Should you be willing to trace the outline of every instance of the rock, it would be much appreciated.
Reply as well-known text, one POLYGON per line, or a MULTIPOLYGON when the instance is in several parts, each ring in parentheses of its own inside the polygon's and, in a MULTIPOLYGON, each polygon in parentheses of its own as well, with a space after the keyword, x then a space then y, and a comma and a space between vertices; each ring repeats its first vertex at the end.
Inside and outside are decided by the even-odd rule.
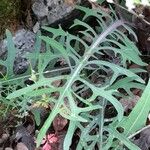
POLYGON ((44 1, 40 0, 42 1, 36 0, 38 1, 35 1, 32 7, 33 12, 34 12, 38 19, 40 19, 48 15, 48 5, 47 7, 44 3, 44 1))
POLYGON ((75 0, 77 1, 71 0, 34 0, 32 7, 32 9, 37 18, 41 25, 49 25, 62 19, 69 15, 70 15, 70 14, 75 8, 75 4, 80 4, 81 2, 81 0, 75 0))
POLYGON ((144 130, 140 133, 140 135, 139 139, 133 140, 134 144, 135 144, 140 148, 142 149, 140 150, 149 150, 150 146, 150 128, 148 128, 144 130))
POLYGON ((5 150, 14 150, 12 148, 8 147, 6 147, 5 150))
POLYGON ((1 144, 6 141, 9 137, 11 135, 4 133, 0 139, 0 144, 1 144))
MULTIPOLYGON (((19 142, 18 148, 22 145, 23 146, 24 144, 24 149, 22 146, 23 149, 21 150, 26 150, 27 149, 31 150, 35 150, 34 136, 33 138, 30 134, 30 132, 23 126, 21 125, 17 127, 15 133, 16 131, 15 137, 15 141, 19 142)), ((17 149, 20 150, 22 149, 17 149)))
MULTIPOLYGON (((71 15, 70 14, 74 11, 75 7, 75 4, 81 4, 88 5, 89 7, 89 2, 86 0, 32 0, 31 4, 32 6, 33 13, 34 13, 37 20, 37 22, 32 29, 33 29, 33 32, 29 30, 23 29, 23 28, 15 32, 13 39, 15 45, 18 50, 17 55, 16 53, 16 58, 14 66, 14 73, 16 74, 20 74, 24 73, 27 69, 29 64, 25 56, 27 52, 32 52, 33 50, 34 45, 35 41, 35 33, 39 30, 41 25, 51 25, 54 27, 58 25, 59 24, 64 24, 64 27, 68 26, 69 22, 71 22, 80 14, 75 13, 76 15, 77 16, 71 15)), ((4 41, 0 42, 0 59, 6 59, 7 55, 7 42, 6 40, 2 40, 4 41)), ((43 50, 40 51, 45 51, 45 45, 43 46, 42 44, 43 50)), ((43 35, 47 35, 49 33, 47 33, 43 35)), ((4 72, 6 72, 5 69, 4 67, 4 72)))
POLYGON ((36 33, 39 31, 40 27, 40 25, 38 21, 34 26, 33 28, 33 32, 36 33))
POLYGON ((22 30, 17 31, 14 37, 13 36, 14 43, 16 47, 19 51, 18 55, 20 55, 21 52, 23 54, 25 52, 32 52, 33 47, 35 42, 35 34, 32 32, 24 29, 20 29, 22 30))
POLYGON ((24 143, 21 142, 17 144, 16 149, 17 150, 29 150, 24 143))
MULTIPOLYGON (((13 37, 13 39, 15 46, 16 47, 18 51, 17 50, 16 58, 14 66, 14 72, 15 74, 19 74, 23 73, 27 70, 28 66, 28 64, 27 60, 25 56, 27 52, 32 52, 33 50, 34 45, 35 41, 35 34, 32 32, 28 30, 22 29, 21 29, 17 31, 13 37)), ((0 57, 1 59, 5 59, 7 57, 6 54, 7 56, 6 50, 7 52, 7 41, 5 40, 1 42, 0 47, 0 57)))

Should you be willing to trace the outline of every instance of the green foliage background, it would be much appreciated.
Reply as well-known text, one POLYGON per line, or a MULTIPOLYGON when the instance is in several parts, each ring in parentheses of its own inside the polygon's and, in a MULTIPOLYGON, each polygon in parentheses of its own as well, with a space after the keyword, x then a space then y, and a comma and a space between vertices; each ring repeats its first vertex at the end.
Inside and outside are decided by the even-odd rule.
POLYGON ((69 125, 63 147, 64 150, 69 150, 74 134, 78 129, 80 138, 76 148, 78 150, 86 149, 93 150, 96 148, 105 150, 113 147, 121 150, 125 146, 132 150, 136 150, 140 149, 128 139, 128 136, 144 126, 149 110, 147 106, 149 98, 148 89, 149 91, 149 83, 141 99, 135 108, 131 113, 128 118, 124 116, 124 109, 118 99, 125 97, 118 89, 124 89, 129 97, 133 96, 131 89, 135 88, 144 89, 144 80, 137 74, 145 71, 137 68, 133 69, 127 69, 127 63, 132 62, 141 66, 147 65, 139 58, 140 53, 134 43, 129 39, 128 34, 136 39, 136 36, 132 29, 123 21, 118 19, 116 15, 112 10, 110 14, 108 14, 99 9, 91 9, 78 6, 77 8, 85 14, 81 21, 76 19, 71 27, 73 29, 77 27, 81 29, 75 35, 65 31, 60 27, 57 29, 46 27, 42 28, 51 33, 50 36, 42 36, 38 33, 36 42, 34 52, 28 55, 28 59, 30 63, 29 71, 22 75, 15 76, 13 72, 13 68, 16 52, 12 39, 12 34, 8 31, 6 32, 8 44, 8 54, 6 60, 1 60, 0 64, 6 67, 6 72, 0 82, 2 92, 4 92, 7 96, 1 96, 0 102, 13 109, 18 109, 21 114, 31 110, 31 105, 39 101, 45 97, 45 99, 52 107, 49 116, 41 129, 37 139, 37 146, 39 146, 48 129, 52 123, 55 117, 59 114, 69 120, 69 125), (116 116, 109 120, 103 116, 105 114, 107 104, 113 106, 117 113, 116 116), (69 69, 67 72, 59 70, 53 66, 59 59, 63 59, 69 69), (99 84, 93 83, 90 77, 95 71, 103 80, 99 84), (41 40, 46 43, 46 52, 40 54, 41 40), (88 20, 92 17, 97 21, 97 26, 92 26, 88 24, 88 20), (30 77, 35 83, 29 86, 24 84, 25 79, 30 77), (106 54, 110 57, 114 57, 119 59, 118 63, 112 60, 103 59, 106 54), (86 98, 82 96, 82 93, 87 91, 88 89, 90 96, 86 98), (54 83, 61 80, 63 84, 57 87, 54 83), (58 98, 51 97, 52 93, 59 93, 58 98), (124 128, 124 132, 120 133, 116 128, 124 128), (51 69, 55 69, 56 73, 52 74, 51 69), (137 114, 140 110, 142 112, 137 115, 137 114), (119 140, 113 140, 117 138, 119 140))

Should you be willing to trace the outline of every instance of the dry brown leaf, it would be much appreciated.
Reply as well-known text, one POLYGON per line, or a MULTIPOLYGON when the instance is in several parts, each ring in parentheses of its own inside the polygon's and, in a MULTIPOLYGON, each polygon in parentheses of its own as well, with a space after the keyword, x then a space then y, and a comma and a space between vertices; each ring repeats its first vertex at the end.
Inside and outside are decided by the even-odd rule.
POLYGON ((121 103, 123 107, 125 112, 129 111, 127 110, 132 110, 133 108, 136 104, 140 98, 139 96, 135 95, 133 98, 125 99, 122 98, 120 101, 120 103, 121 103))
POLYGON ((52 81, 52 85, 55 87, 59 87, 60 86, 62 81, 61 80, 57 80, 53 82, 52 81))
POLYGON ((8 139, 10 135, 5 133, 4 133, 0 139, 0 144, 1 144, 8 139))
POLYGON ((67 123, 68 123, 67 119, 63 118, 61 115, 57 115, 54 120, 53 122, 53 126, 56 133, 57 132, 63 130, 67 123))

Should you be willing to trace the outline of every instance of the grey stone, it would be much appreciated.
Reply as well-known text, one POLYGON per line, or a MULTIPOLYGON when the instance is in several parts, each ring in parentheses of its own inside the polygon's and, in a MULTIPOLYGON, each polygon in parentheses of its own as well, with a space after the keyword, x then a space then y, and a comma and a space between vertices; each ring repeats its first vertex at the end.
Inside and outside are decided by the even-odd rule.
POLYGON ((20 53, 28 52, 32 52, 35 41, 35 34, 32 32, 28 30, 22 29, 18 31, 17 31, 14 37, 13 38, 14 43, 17 49, 19 50, 18 54, 20 57, 20 53))
POLYGON ((68 3, 64 0, 34 0, 32 7, 32 9, 37 18, 40 23, 40 25, 49 25, 62 19, 67 16, 75 9, 75 5, 76 4, 80 4, 81 2, 81 0, 76 0, 76 1, 75 4, 74 4, 70 4, 68 3))
POLYGON ((5 150, 14 150, 12 148, 8 147, 6 147, 5 150))
POLYGON ((33 28, 33 32, 36 33, 39 31, 40 27, 39 21, 38 23, 37 21, 33 28))
POLYGON ((136 144, 138 146, 140 146, 138 147, 142 149, 140 150, 149 150, 150 146, 150 128, 148 128, 144 130, 140 133, 140 135, 139 139, 133 140, 134 144, 136 144))
MULTIPOLYGON (((17 127, 15 133, 15 140, 18 142, 22 142, 20 143, 24 144, 25 147, 26 145, 26 149, 31 150, 35 150, 35 145, 34 140, 27 128, 26 128, 22 125, 21 125, 17 127)), ((25 150, 24 148, 23 150, 25 150)))
MULTIPOLYGON (((16 57, 14 67, 14 72, 15 74, 19 74, 24 73, 27 69, 29 64, 28 63, 27 58, 26 60, 26 55, 28 52, 32 52, 33 50, 34 45, 35 41, 35 34, 32 32, 28 30, 22 29, 21 29, 17 31, 13 37, 13 39, 15 46, 17 49, 16 57)), ((0 43, 0 57, 1 59, 5 59, 7 56, 7 41, 6 39, 4 40, 0 43)))
POLYGON ((38 19, 42 18, 48 15, 48 6, 45 5, 42 1, 43 0, 39 1, 35 1, 33 5, 32 4, 32 9, 35 14, 36 15, 38 19))

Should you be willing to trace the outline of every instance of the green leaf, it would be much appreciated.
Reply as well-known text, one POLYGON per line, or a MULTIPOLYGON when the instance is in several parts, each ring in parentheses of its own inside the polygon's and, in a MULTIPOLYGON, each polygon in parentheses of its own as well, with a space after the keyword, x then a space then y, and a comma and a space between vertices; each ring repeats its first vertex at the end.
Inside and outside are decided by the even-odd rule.
POLYGON ((146 122, 150 109, 150 91, 149 93, 150 89, 150 79, 148 83, 148 84, 145 89, 140 99, 137 103, 135 107, 133 109, 129 116, 120 122, 118 126, 120 126, 124 128, 124 134, 127 136, 134 133, 135 132, 145 126, 146 122))
MULTIPOLYGON (((109 128, 105 128, 106 130, 107 131, 116 138, 118 138, 120 141, 120 145, 121 147, 122 143, 131 150, 141 150, 139 147, 134 144, 127 138, 122 134, 117 131, 112 127, 109 126, 109 128)), ((119 145, 118 146, 119 148, 119 145)))
POLYGON ((27 58, 28 58, 31 64, 32 68, 35 68, 36 66, 36 64, 38 60, 40 54, 41 46, 41 39, 39 37, 41 36, 41 32, 39 31, 36 35, 36 39, 34 47, 34 51, 31 53, 27 54, 27 58))
POLYGON ((6 78, 8 79, 12 79, 10 78, 14 77, 13 66, 14 68, 14 63, 16 55, 17 49, 15 48, 11 32, 8 30, 6 30, 7 44, 7 57, 5 61, 2 61, 1 59, 1 64, 5 66, 7 69, 7 73, 6 78))
POLYGON ((131 89, 135 88, 136 89, 140 89, 144 90, 145 89, 145 85, 140 83, 134 82, 133 82, 135 78, 136 77, 128 77, 121 79, 113 84, 113 85, 108 88, 109 89, 115 89, 113 90, 121 89, 121 88, 125 90, 126 91, 128 95, 133 96, 132 91, 131 93, 131 89))
POLYGON ((65 78, 61 76, 59 77, 51 78, 47 79, 49 78, 45 79, 47 78, 43 79, 40 80, 34 84, 27 87, 25 87, 16 91, 14 91, 14 92, 9 94, 7 97, 7 99, 11 99, 19 97, 23 95, 25 95, 33 91, 34 95, 35 94, 34 90, 38 90, 36 89, 42 86, 48 86, 52 88, 52 89, 55 87, 52 87, 51 83, 57 80, 59 80, 65 78))
POLYGON ((115 64, 113 64, 109 62, 104 61, 100 61, 94 60, 95 61, 90 61, 86 64, 88 65, 89 64, 93 64, 107 66, 113 70, 114 72, 114 76, 112 76, 112 78, 110 82, 112 84, 116 79, 119 75, 125 75, 129 77, 134 77, 135 80, 142 83, 145 83, 145 81, 140 77, 134 73, 129 70, 126 69, 115 64))
POLYGON ((72 142, 73 135, 75 131, 76 127, 76 122, 72 121, 70 121, 67 134, 66 135, 64 140, 63 149, 65 150, 69 150, 70 148, 70 146, 72 142))
MULTIPOLYGON (((71 144, 72 138, 75 132, 76 127, 78 128, 81 138, 77 147, 77 150, 88 149, 95 149, 96 145, 100 150, 104 140, 107 141, 111 137, 112 139, 111 133, 107 136, 103 135, 104 127, 109 127, 113 125, 117 126, 117 120, 122 122, 124 110, 121 104, 115 95, 116 92, 123 95, 124 94, 119 92, 118 88, 124 88, 129 94, 132 87, 143 86, 144 80, 136 74, 142 70, 138 69, 133 69, 131 70, 126 68, 128 62, 133 62, 141 65, 145 65, 139 57, 140 54, 137 48, 131 40, 127 36, 123 31, 125 30, 135 37, 134 32, 124 24, 124 21, 118 19, 113 11, 107 13, 99 9, 91 9, 78 6, 77 8, 85 14, 82 20, 76 20, 72 26, 71 31, 75 31, 71 34, 62 30, 60 26, 59 29, 55 29, 47 27, 43 28, 49 32, 50 37, 42 36, 38 39, 35 47, 36 51, 31 54, 33 56, 30 58, 31 66, 35 72, 36 79, 34 84, 24 87, 24 85, 19 88, 10 89, 6 100, 14 103, 14 105, 22 111, 29 110, 31 104, 37 102, 45 93, 49 102, 49 104, 52 108, 50 113, 39 133, 37 139, 37 146, 39 146, 48 129, 51 125, 55 117, 59 114, 70 121, 70 125, 68 129, 64 145, 65 149, 69 149, 71 144), (104 122, 104 115, 107 110, 107 105, 116 109, 117 114, 115 114, 116 124, 112 121, 104 122), (41 39, 46 43, 46 52, 40 53, 41 39), (67 70, 63 71, 51 72, 56 69, 57 63, 63 63, 61 70, 67 68, 67 70), (89 18, 93 18, 97 23, 96 28, 95 26, 91 26, 87 23, 89 18), (119 62, 113 61, 114 57, 118 57, 119 62), (79 29, 78 26, 82 26, 79 31, 76 32, 75 29, 79 29), (58 80, 62 84, 56 85, 58 80), (105 54, 109 55, 106 59, 105 54), (92 76, 96 73, 96 77, 92 76), (99 81, 95 83, 95 79, 99 81), (57 96, 52 96, 56 94, 57 96)), ((123 141, 126 146, 131 148, 135 147, 127 138, 114 131, 114 135, 123 141)), ((110 140, 106 147, 109 149, 114 142, 115 141, 110 140)), ((16 78, 11 86, 16 86, 18 77, 16 78)), ((0 61, 1 64, 7 66, 7 61, 0 61)), ((31 76, 26 76, 22 75, 21 79, 27 79, 31 76)), ((36 121, 39 125, 39 117, 37 114, 36 121)), ((13 71, 12 67, 10 72, 13 71)))
POLYGON ((38 127, 40 125, 41 121, 40 111, 37 109, 32 109, 31 112, 33 113, 36 124, 38 127))
POLYGON ((98 3, 102 4, 105 0, 97 0, 98 3))
POLYGON ((60 111, 58 106, 55 106, 55 111, 52 111, 47 119, 44 123, 44 124, 39 133, 37 137, 37 145, 35 146, 39 147, 43 138, 46 134, 47 131, 50 126, 50 125, 56 116, 59 112, 60 111))

